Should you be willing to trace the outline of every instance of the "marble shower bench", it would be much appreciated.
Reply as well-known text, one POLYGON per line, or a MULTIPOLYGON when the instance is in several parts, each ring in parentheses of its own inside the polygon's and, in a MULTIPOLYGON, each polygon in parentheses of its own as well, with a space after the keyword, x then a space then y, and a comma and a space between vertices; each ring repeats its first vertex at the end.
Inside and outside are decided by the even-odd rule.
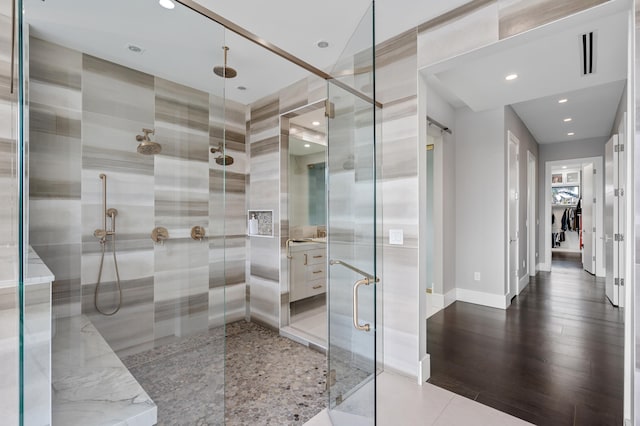
POLYGON ((52 410, 53 424, 64 425, 112 425, 145 426, 157 424, 157 406, 139 384, 86 316, 81 315, 73 317, 57 319, 52 347, 52 410))

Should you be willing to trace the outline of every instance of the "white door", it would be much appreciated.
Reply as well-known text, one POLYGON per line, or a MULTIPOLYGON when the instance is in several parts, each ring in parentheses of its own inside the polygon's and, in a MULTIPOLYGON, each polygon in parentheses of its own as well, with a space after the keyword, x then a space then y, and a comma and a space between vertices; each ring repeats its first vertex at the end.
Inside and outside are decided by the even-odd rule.
POLYGON ((582 212, 582 231, 583 253, 583 269, 591 274, 595 274, 595 243, 594 222, 595 213, 593 176, 593 164, 591 163, 582 167, 583 181, 581 208, 582 212))
POLYGON ((606 273, 606 295, 610 302, 615 306, 619 306, 619 280, 620 276, 619 265, 619 248, 621 245, 617 241, 619 233, 619 207, 617 198, 619 187, 619 159, 616 151, 618 144, 618 139, 616 134, 605 144, 605 213, 604 217, 605 221, 605 255, 606 263, 605 267, 606 273))
MULTIPOLYGON (((614 228, 620 236, 624 235, 626 227, 626 185, 627 181, 626 176, 626 151, 625 147, 626 135, 626 112, 618 130, 619 132, 617 139, 618 146, 617 150, 614 154, 614 180, 617 179, 616 186, 618 189, 618 195, 615 199, 617 205, 618 213, 614 218, 614 228)), ((618 281, 617 289, 618 299, 618 306, 624 307, 625 297, 624 285, 626 274, 625 275, 626 254, 625 243, 621 237, 617 245, 617 259, 613 259, 617 265, 618 271, 617 275, 618 281)))
POLYGON ((528 199, 527 234, 528 235, 527 272, 529 276, 535 276, 536 274, 537 261, 536 252, 536 237, 537 233, 536 222, 536 199, 537 195, 536 186, 536 175, 537 165, 536 158, 532 153, 528 151, 528 185, 527 183, 528 199))
POLYGON ((519 140, 510 132, 508 134, 509 146, 508 163, 509 171, 508 188, 509 188, 508 213, 509 263, 509 276, 507 292, 509 299, 518 294, 518 272, 519 268, 518 253, 519 242, 518 227, 518 202, 519 196, 518 192, 519 188, 518 175, 518 160, 519 140))

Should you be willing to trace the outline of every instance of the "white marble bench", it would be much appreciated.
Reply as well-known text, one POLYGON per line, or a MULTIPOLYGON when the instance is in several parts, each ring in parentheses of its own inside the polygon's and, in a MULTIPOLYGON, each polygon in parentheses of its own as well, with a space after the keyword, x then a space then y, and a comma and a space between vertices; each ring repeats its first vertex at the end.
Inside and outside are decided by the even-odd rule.
POLYGON ((53 339, 52 354, 52 419, 54 425, 122 425, 145 426, 157 424, 157 407, 86 316, 82 315, 74 317, 56 320, 56 332, 53 339))

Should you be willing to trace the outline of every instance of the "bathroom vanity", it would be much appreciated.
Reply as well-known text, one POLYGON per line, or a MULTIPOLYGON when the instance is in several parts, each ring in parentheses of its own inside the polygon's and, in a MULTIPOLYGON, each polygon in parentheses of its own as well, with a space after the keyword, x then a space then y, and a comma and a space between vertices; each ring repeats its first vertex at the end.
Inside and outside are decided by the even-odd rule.
POLYGON ((290 257, 290 296, 289 301, 293 302, 313 296, 321 294, 326 292, 326 243, 311 240, 313 241, 295 242, 290 243, 289 251, 290 257))

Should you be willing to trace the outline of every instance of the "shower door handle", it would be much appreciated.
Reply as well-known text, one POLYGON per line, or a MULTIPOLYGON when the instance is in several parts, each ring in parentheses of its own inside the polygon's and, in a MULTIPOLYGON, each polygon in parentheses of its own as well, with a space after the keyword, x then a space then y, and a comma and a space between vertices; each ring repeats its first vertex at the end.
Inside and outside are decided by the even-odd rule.
POLYGON ((366 285, 367 287, 370 283, 368 278, 364 278, 359 280, 354 283, 353 292, 353 325, 357 330, 361 331, 370 332, 370 323, 363 324, 365 325, 360 325, 358 318, 358 290, 361 285, 366 285))

